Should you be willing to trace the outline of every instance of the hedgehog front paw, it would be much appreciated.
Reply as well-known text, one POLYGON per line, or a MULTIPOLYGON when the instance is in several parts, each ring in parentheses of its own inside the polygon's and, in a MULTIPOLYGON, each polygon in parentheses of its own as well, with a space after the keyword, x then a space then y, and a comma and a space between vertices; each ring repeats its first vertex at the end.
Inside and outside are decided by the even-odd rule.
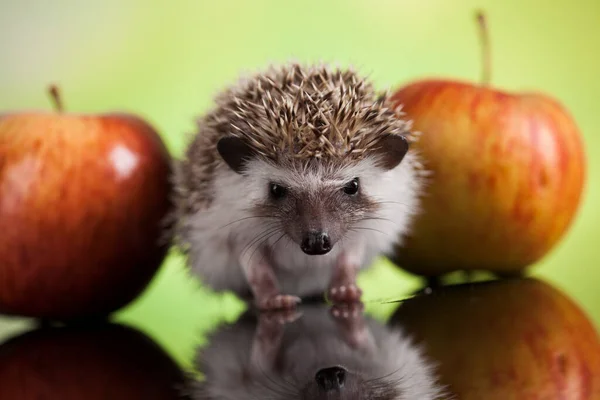
POLYGON ((333 317, 337 320, 342 321, 348 321, 352 322, 362 318, 364 309, 364 304, 359 301, 349 303, 343 303, 335 304, 331 307, 330 312, 333 317))
POLYGON ((363 311, 364 313, 364 306, 362 302, 358 301, 351 303, 345 303, 335 304, 331 307, 330 312, 343 334, 345 339, 351 339, 350 342, 354 342, 358 338, 359 332, 364 326, 363 311))
POLYGON ((330 312, 336 323, 344 340, 351 346, 358 349, 366 344, 368 340, 368 332, 366 328, 363 311, 364 311, 364 306, 362 302, 358 301, 353 303, 342 303, 333 305, 330 312))
POLYGON ((277 295, 270 296, 258 299, 259 300, 255 303, 260 310, 265 311, 282 310, 295 308, 294 307, 302 301, 299 297, 290 295, 277 294, 277 295))
POLYGON ((338 285, 333 285, 329 287, 328 294, 328 298, 334 303, 350 303, 359 302, 362 296, 362 290, 354 283, 350 283, 346 284, 338 285))
POLYGON ((260 324, 266 326, 282 326, 286 324, 292 323, 301 317, 302 313, 293 307, 291 308, 286 308, 271 310, 265 310, 261 311, 259 318, 260 324))

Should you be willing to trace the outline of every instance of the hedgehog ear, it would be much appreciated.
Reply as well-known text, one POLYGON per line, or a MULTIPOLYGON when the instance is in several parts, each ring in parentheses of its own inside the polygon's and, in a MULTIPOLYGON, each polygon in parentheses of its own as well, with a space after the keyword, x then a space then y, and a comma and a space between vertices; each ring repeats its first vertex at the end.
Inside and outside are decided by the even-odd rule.
POLYGON ((227 136, 219 140, 217 144, 217 149, 224 161, 228 164, 231 169, 237 173, 242 173, 244 165, 247 161, 255 156, 255 152, 245 141, 240 138, 232 136, 227 136))
POLYGON ((387 170, 391 170, 400 164, 409 150, 409 144, 406 138, 401 135, 393 135, 389 134, 380 139, 380 146, 374 151, 378 159, 377 165, 387 170))

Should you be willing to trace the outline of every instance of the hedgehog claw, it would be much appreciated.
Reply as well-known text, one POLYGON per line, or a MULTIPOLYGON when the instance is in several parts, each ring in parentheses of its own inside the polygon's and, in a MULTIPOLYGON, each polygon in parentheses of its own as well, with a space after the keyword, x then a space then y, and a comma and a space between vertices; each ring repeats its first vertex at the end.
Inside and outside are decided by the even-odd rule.
POLYGON ((301 302, 300 298, 296 296, 280 294, 276 295, 257 300, 257 306, 260 310, 265 311, 284 310, 293 309, 297 304, 301 302))
POLYGON ((362 295, 362 291, 356 284, 352 283, 348 284, 330 287, 328 294, 329 299, 334 303, 352 303, 360 301, 362 295))
POLYGON ((265 310, 261 311, 259 319, 261 324, 270 325, 283 325, 287 324, 292 323, 301 317, 302 313, 293 308, 285 309, 269 310, 265 310))
POLYGON ((335 319, 344 320, 354 320, 362 318, 364 308, 364 304, 359 301, 351 303, 343 303, 335 304, 331 307, 330 311, 332 315, 335 319))
POLYGON ((367 344, 369 339, 363 313, 364 309, 364 305, 359 301, 358 302, 350 303, 336 304, 332 306, 330 312, 336 323, 344 340, 350 345, 356 348, 362 347, 367 344))

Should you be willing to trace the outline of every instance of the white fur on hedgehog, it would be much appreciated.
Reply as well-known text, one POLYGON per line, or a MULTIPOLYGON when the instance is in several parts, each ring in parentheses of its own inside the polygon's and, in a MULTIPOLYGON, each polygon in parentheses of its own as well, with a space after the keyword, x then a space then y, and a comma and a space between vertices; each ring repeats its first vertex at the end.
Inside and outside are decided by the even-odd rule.
MULTIPOLYGON (((377 171, 371 160, 366 159, 353 166, 338 172, 338 183, 347 181, 356 176, 361 177, 362 190, 384 201, 394 201, 383 205, 375 217, 388 219, 388 222, 377 219, 360 223, 361 227, 368 228, 348 233, 348 238, 336 244, 330 253, 320 256, 307 256, 297 245, 285 240, 274 243, 280 236, 275 236, 269 239, 275 258, 275 269, 282 293, 303 296, 324 292, 329 281, 332 264, 342 249, 354 246, 356 241, 366 243, 366 250, 360 265, 365 269, 382 253, 390 252, 408 230, 414 214, 418 209, 419 177, 415 171, 416 155, 410 151, 397 168, 384 173, 377 171)), ((262 177, 278 177, 291 186, 317 189, 324 180, 319 173, 307 177, 282 170, 260 161, 254 161, 248 167, 250 178, 233 173, 226 165, 221 165, 215 174, 218 184, 214 189, 214 200, 209 209, 191 216, 186 222, 189 235, 186 239, 190 243, 188 257, 193 271, 199 274, 204 282, 216 291, 229 290, 243 293, 247 288, 248 284, 239 264, 239 254, 231 252, 230 237, 235 236, 237 241, 248 243, 266 230, 253 219, 236 222, 248 216, 245 210, 249 202, 267 195, 262 184, 257 184, 262 177)), ((246 256, 256 256, 253 249, 249 249, 246 256)))

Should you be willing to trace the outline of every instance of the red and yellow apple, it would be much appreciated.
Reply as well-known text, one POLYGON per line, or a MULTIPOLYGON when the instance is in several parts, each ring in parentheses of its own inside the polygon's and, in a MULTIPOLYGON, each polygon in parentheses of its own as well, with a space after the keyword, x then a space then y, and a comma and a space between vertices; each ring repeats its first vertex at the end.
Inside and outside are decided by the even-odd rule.
POLYGON ((389 323, 402 328, 419 343, 437 366, 437 371, 441 382, 457 400, 497 400, 547 399, 600 400, 600 340, 597 332, 588 317, 576 303, 559 290, 539 279, 523 278, 447 286, 434 289, 430 294, 422 293, 403 302, 391 317, 389 323))
POLYGON ((574 119, 559 101, 542 93, 508 92, 489 85, 446 79, 424 79, 400 87, 391 96, 392 105, 401 109, 420 135, 414 147, 421 155, 425 169, 429 172, 422 198, 422 206, 411 233, 397 250, 396 260, 404 269, 417 274, 433 276, 457 270, 486 270, 509 274, 518 273, 539 260, 551 250, 564 235, 572 222, 580 205, 586 174, 586 162, 582 136, 574 119))
POLYGON ((156 130, 141 118, 134 115, 122 113, 87 115, 59 112, 26 111, 4 114, 0 120, 0 261, 0 312, 49 319, 66 319, 107 314, 129 303, 143 291, 161 264, 168 249, 168 241, 163 237, 164 221, 170 207, 170 155, 156 130))
POLYGON ((11 339, 0 346, 0 399, 34 400, 45 399, 77 400, 84 399, 121 400, 141 399, 172 400, 179 399, 185 382, 184 373, 170 356, 148 336, 132 328, 114 324, 107 324, 90 327, 76 326, 57 328, 41 328, 11 339))

